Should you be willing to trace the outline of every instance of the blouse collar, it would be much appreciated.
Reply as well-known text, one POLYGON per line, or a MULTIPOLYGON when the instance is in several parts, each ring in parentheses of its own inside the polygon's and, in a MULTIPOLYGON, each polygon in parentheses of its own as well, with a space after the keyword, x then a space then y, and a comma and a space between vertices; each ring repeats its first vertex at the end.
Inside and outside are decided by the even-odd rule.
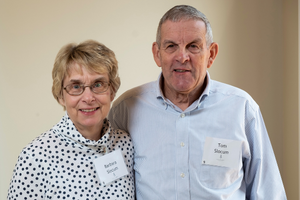
POLYGON ((101 132, 102 137, 97 141, 92 140, 84 138, 82 135, 76 128, 74 124, 71 120, 67 113, 66 111, 66 113, 62 118, 59 123, 52 128, 65 136, 70 139, 77 142, 87 146, 88 145, 101 145, 105 143, 106 143, 107 138, 109 138, 109 134, 111 130, 111 126, 109 121, 105 118, 103 124, 103 126, 101 132))

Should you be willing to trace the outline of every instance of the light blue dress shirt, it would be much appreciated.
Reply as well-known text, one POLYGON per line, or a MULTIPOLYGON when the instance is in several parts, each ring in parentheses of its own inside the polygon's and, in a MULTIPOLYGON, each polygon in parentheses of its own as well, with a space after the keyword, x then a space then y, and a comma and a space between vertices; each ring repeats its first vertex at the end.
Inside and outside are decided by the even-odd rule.
POLYGON ((217 200, 285 200, 286 196, 277 164, 262 116, 259 107, 247 93, 237 88, 210 79, 207 72, 207 86, 199 99, 183 111, 163 96, 160 87, 161 74, 158 80, 132 89, 126 92, 115 101, 109 114, 109 119, 114 126, 130 133, 135 148, 134 161, 136 192, 137 200, 198 200, 202 199, 217 200), (218 139, 224 139, 232 141, 239 141, 241 145, 236 151, 240 152, 239 156, 235 162, 239 164, 234 168, 215 165, 204 164, 202 158, 206 151, 204 146, 207 137, 218 139))

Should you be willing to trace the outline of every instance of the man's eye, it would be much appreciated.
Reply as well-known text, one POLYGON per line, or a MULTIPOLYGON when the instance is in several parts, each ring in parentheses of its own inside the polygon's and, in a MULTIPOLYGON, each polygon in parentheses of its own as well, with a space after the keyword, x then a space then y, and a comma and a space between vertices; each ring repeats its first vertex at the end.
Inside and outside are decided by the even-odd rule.
POLYGON ((172 53, 176 51, 177 47, 177 45, 175 44, 168 44, 165 49, 166 52, 172 53))
POLYGON ((191 44, 191 46, 190 44, 188 48, 190 52, 194 53, 198 53, 200 50, 199 46, 195 44, 191 44))
POLYGON ((199 49, 198 45, 194 44, 191 44, 189 47, 193 49, 199 49))

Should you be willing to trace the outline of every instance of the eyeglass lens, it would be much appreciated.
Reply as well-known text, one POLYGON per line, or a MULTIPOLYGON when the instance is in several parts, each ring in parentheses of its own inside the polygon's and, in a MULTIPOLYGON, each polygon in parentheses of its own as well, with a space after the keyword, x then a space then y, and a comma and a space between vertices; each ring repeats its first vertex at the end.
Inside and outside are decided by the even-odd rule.
POLYGON ((110 84, 106 82, 98 81, 99 82, 95 82, 93 85, 87 86, 82 85, 84 84, 77 83, 73 83, 68 85, 64 88, 67 92, 68 94, 73 95, 78 95, 82 94, 86 87, 90 87, 91 90, 95 93, 101 93, 107 91, 108 88, 110 84))

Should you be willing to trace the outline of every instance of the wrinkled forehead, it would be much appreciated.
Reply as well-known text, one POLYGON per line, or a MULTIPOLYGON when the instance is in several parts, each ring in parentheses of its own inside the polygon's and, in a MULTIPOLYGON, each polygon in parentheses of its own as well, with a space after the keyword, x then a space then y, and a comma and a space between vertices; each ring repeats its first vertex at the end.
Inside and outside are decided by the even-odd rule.
POLYGON ((206 28, 205 23, 201 20, 196 20, 190 19, 192 20, 183 20, 176 22, 171 21, 167 21, 162 25, 161 34, 161 40, 165 39, 166 37, 177 36, 185 36, 192 35, 195 37, 201 37, 205 38, 206 32, 206 28))
POLYGON ((203 27, 206 32, 206 26, 204 21, 200 19, 182 19, 178 20, 167 20, 163 23, 161 28, 171 27, 175 28, 180 24, 188 26, 194 26, 201 25, 202 29, 203 27))

